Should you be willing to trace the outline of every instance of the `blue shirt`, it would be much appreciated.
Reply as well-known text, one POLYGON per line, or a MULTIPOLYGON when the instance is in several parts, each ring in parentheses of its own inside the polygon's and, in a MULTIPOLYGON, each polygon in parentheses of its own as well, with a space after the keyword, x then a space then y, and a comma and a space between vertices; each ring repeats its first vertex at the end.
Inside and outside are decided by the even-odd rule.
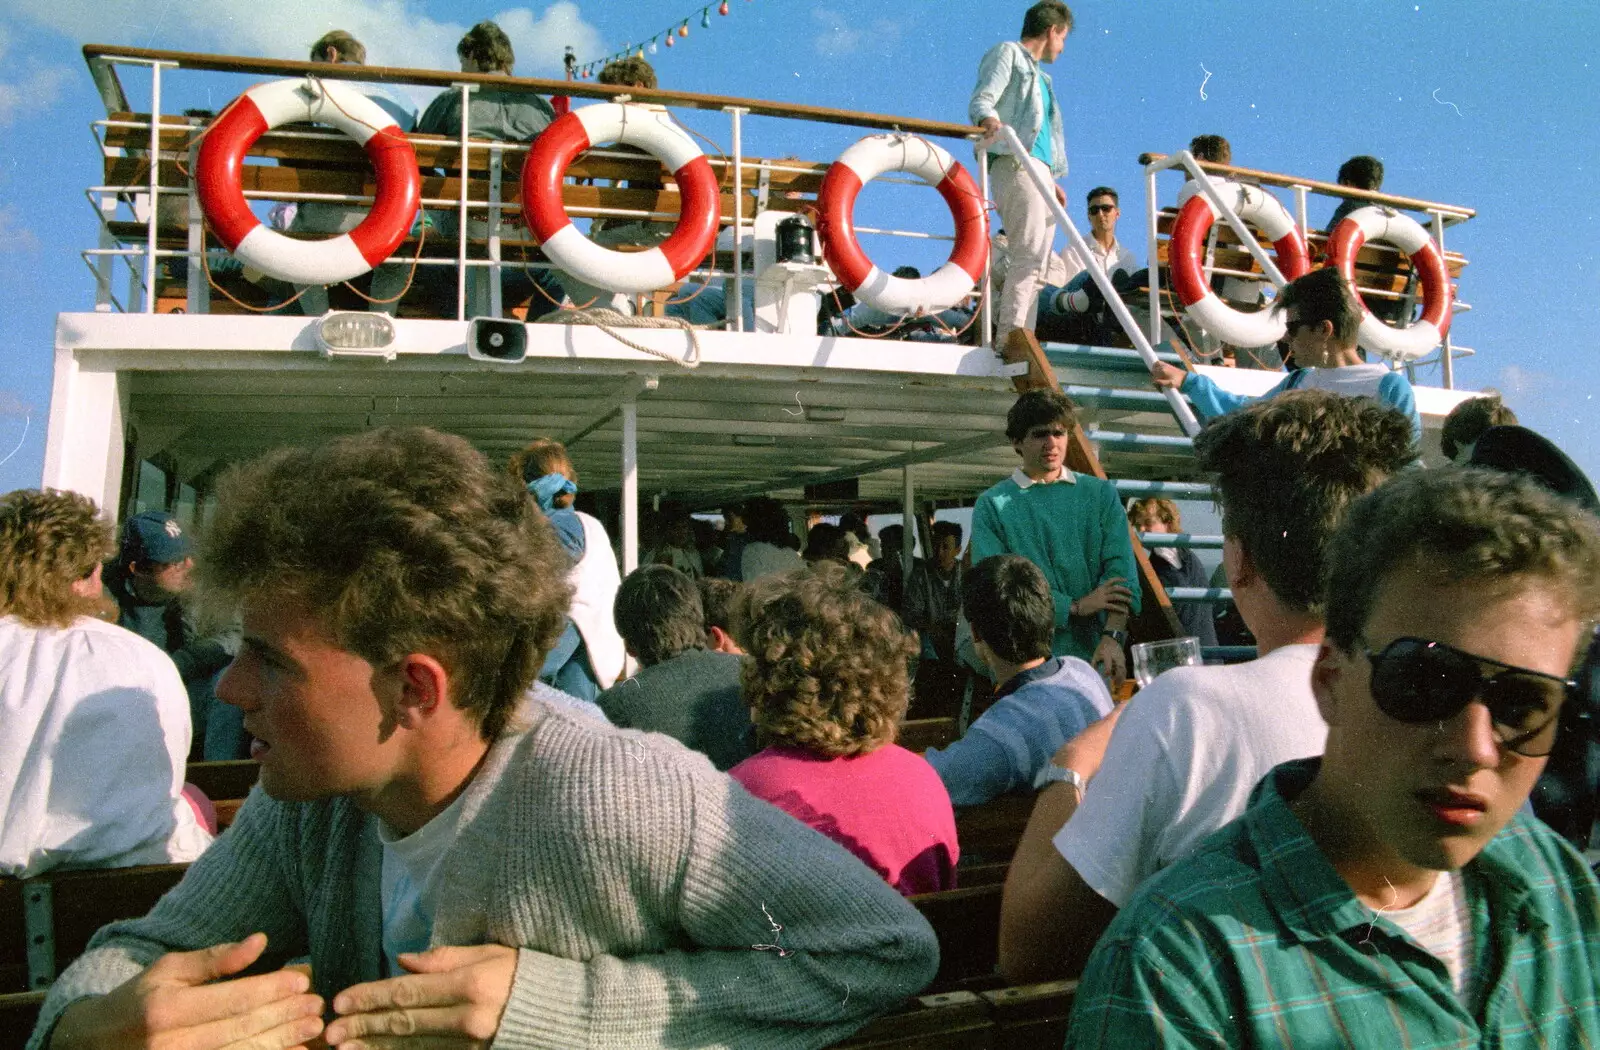
POLYGON ((1114 703, 1102 678, 1088 663, 1074 657, 1056 657, 1011 678, 996 695, 1000 697, 968 730, 964 736, 944 749, 929 749, 923 756, 941 776, 955 806, 978 805, 1008 791, 1031 787, 1037 774, 1061 745, 1110 712, 1114 703))
POLYGON ((1055 103, 1052 86, 1048 77, 1040 76, 1038 82, 1044 119, 1031 148, 1031 155, 1049 166, 1053 160, 1053 126, 1055 122, 1055 103))
MULTIPOLYGON (((1368 396, 1400 411, 1410 419, 1414 440, 1420 444, 1422 437, 1422 422, 1415 401, 1413 389, 1403 372, 1393 371, 1376 362, 1327 368, 1302 368, 1289 372, 1280 383, 1258 398, 1263 400, 1289 390, 1318 389, 1347 396, 1368 396)), ((1190 398, 1202 420, 1231 412, 1256 399, 1223 391, 1207 377, 1198 373, 1191 373, 1179 389, 1190 398)))

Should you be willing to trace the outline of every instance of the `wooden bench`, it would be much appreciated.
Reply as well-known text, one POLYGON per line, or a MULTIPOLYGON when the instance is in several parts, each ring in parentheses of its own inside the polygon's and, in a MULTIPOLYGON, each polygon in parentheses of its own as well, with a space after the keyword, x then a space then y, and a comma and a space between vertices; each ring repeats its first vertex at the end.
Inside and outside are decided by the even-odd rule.
POLYGON ((992 1020, 995 1026, 995 1046, 1011 1050, 1059 1050, 1063 1045, 1078 982, 1073 980, 1003 988, 978 993, 990 1007, 992 1020))
POLYGON ((948 717, 907 720, 899 725, 895 742, 903 748, 920 753, 932 748, 945 748, 958 738, 956 719, 948 717))
POLYGON ((940 969, 927 990, 934 992, 991 987, 1003 982, 996 974, 1002 884, 983 885, 914 896, 909 899, 934 929, 940 948, 940 969))
POLYGON ((956 991, 915 997, 900 1007, 872 1021, 852 1037, 836 1045, 841 1050, 888 1050, 892 1048, 983 1048, 987 1050, 1058 1050, 1063 1044, 1078 982, 1057 981, 974 992, 956 991))
POLYGON ((1028 792, 1004 795, 978 806, 961 807, 956 814, 958 842, 964 859, 970 858, 972 863, 991 863, 1009 860, 1022 836, 1032 812, 1036 794, 1028 792))
POLYGON ((259 778, 260 765, 254 759, 188 762, 185 772, 185 781, 200 789, 214 802, 225 800, 241 800, 246 797, 259 778))
POLYGON ((103 926, 115 920, 140 916, 148 912, 162 895, 178 883, 187 869, 186 863, 49 873, 26 880, 0 879, 0 983, 0 992, 35 990, 48 986, 65 966, 82 953, 91 937, 103 926))
POLYGON ((36 1023, 46 994, 42 991, 0 994, 0 1050, 23 1050, 36 1023))
MULTIPOLYGON (((253 146, 241 171, 242 189, 272 197, 305 193, 348 195, 369 201, 377 189, 373 172, 360 147, 346 137, 305 125, 267 131, 253 146)), ((470 149, 464 167, 457 139, 414 134, 412 142, 422 174, 422 198, 458 201, 464 185, 468 201, 488 203, 495 193, 490 175, 493 158, 499 158, 502 256, 508 267, 545 261, 536 241, 521 225, 520 172, 528 150, 513 143, 503 150, 470 149)), ((562 201, 574 218, 611 215, 617 210, 649 211, 669 223, 679 210, 679 196, 668 173, 653 156, 620 156, 604 153, 579 157, 569 168, 562 201), (632 189, 597 181, 663 186, 659 189, 632 189)), ((720 211, 722 224, 732 223, 735 210, 748 222, 761 210, 794 211, 813 203, 827 165, 803 160, 746 158, 741 198, 732 195, 733 160, 715 156, 709 159, 722 184, 720 211)), ((188 248, 187 193, 189 186, 189 148, 205 127, 202 120, 163 115, 160 126, 159 187, 175 192, 157 212, 157 247, 180 251, 188 248)), ((104 186, 125 187, 128 195, 145 193, 150 177, 148 114, 120 113, 108 118, 104 139, 106 146, 125 153, 104 158, 104 186)), ((406 262, 423 249, 429 257, 455 256, 455 240, 435 237, 426 245, 410 237, 395 250, 391 262, 406 262)), ((212 275, 230 293, 253 306, 268 306, 268 297, 236 275, 212 275)), ((186 288, 169 266, 158 287, 158 299, 165 310, 182 309, 186 288)), ((148 241, 145 222, 118 220, 107 222, 112 236, 121 243, 141 246, 148 241)), ((210 307, 216 314, 245 312, 219 295, 210 307)), ((471 238, 473 258, 485 258, 486 239, 471 238)), ((407 313, 405 307, 423 305, 401 302, 402 316, 438 316, 427 312, 407 313)), ((719 253, 716 264, 731 269, 731 254, 719 253)), ((429 206, 435 212, 454 212, 454 204, 429 206)), ((474 220, 488 217, 481 207, 470 212, 474 220)))
POLYGON ((897 1009, 873 1020, 848 1039, 835 1045, 843 1050, 900 1050, 987 1050, 995 1046, 991 1005, 973 992, 957 991, 915 997, 897 1009))

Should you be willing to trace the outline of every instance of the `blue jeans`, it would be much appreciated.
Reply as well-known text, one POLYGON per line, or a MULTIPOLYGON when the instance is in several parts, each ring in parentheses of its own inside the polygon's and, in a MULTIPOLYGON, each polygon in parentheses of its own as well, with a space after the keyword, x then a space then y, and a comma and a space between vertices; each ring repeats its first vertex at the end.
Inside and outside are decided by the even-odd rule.
POLYGON ((570 695, 592 702, 599 696, 599 684, 591 669, 586 647, 576 625, 569 619, 564 630, 543 665, 538 676, 539 680, 570 695))

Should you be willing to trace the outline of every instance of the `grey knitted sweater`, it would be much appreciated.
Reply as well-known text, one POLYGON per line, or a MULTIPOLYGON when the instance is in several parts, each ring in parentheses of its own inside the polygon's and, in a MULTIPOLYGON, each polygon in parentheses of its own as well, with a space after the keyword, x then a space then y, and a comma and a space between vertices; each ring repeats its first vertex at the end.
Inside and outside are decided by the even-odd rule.
MULTIPOLYGON (((493 747, 466 794, 459 836, 449 853, 433 930, 433 945, 503 944, 519 948, 518 967, 495 1047, 820 1047, 843 1038, 872 1016, 924 987, 938 966, 935 936, 917 911, 847 851, 740 788, 701 757, 666 737, 615 728, 535 698, 493 747)), ((343 987, 381 977, 380 847, 373 820, 344 798, 305 804, 278 803, 256 789, 226 832, 147 916, 107 926, 52 987, 29 1050, 36 1050, 65 1007, 78 997, 108 992, 167 951, 198 949, 265 930, 274 963, 310 953, 316 991, 329 1001, 343 987)))

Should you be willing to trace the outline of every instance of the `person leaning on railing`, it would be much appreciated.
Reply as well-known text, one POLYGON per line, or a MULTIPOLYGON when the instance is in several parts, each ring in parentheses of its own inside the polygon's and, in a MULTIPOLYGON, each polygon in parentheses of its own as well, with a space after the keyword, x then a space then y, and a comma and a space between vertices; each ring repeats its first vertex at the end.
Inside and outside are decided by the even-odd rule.
MULTIPOLYGON (((1050 78, 1040 67, 1057 60, 1073 24, 1072 12, 1061 0, 1041 0, 1026 11, 1019 40, 1000 42, 983 55, 969 106, 969 120, 983 128, 993 196, 1008 239, 1007 264, 995 318, 995 346, 1003 346, 1013 330, 1035 328, 1038 290, 1045 282, 1062 283, 1060 260, 1051 251, 1056 224, 1048 203, 1040 197, 1027 168, 1035 167, 1047 182, 1066 176, 1068 167, 1060 106, 1050 78), (1013 157, 999 137, 1002 125, 1012 127, 1029 156, 1013 157)), ((1064 192, 1056 185, 1057 200, 1065 204, 1064 192)))

